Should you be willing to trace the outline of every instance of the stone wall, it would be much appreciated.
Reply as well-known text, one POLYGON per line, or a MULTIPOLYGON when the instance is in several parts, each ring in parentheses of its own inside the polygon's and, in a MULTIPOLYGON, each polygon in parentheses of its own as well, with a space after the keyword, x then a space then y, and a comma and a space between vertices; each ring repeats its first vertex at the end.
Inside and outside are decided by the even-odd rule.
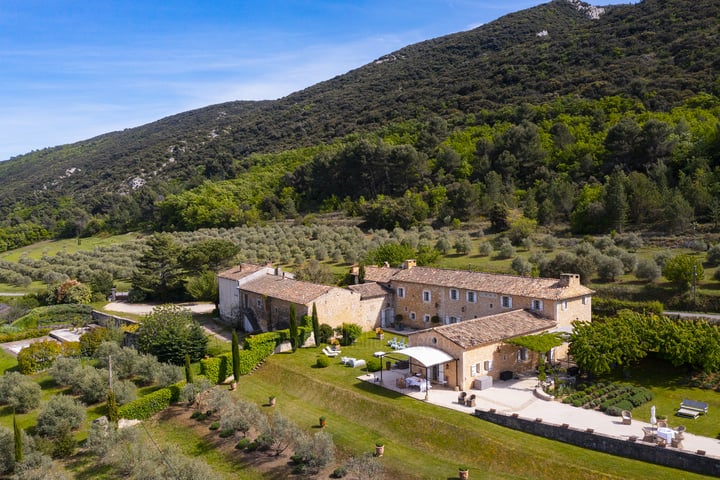
POLYGON ((596 433, 591 430, 578 430, 567 424, 559 425, 543 422, 542 419, 532 419, 520 417, 516 414, 508 415, 476 409, 473 415, 479 418, 499 425, 546 438, 606 453, 688 471, 705 475, 720 477, 720 459, 707 456, 703 453, 693 452, 667 447, 661 447, 643 442, 627 440, 596 433))

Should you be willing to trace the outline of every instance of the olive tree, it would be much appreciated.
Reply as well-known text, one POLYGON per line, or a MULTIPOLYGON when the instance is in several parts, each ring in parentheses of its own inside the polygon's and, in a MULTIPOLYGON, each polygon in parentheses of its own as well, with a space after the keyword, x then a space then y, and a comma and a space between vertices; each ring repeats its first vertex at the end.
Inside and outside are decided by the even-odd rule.
POLYGON ((17 372, 10 372, 0 377, 0 404, 6 404, 19 413, 25 413, 36 408, 40 405, 41 395, 41 387, 30 378, 17 372))
POLYGON ((83 425, 86 413, 85 408, 81 403, 69 396, 60 394, 52 397, 42 408, 37 418, 36 432, 43 437, 58 438, 67 432, 75 431, 83 425))

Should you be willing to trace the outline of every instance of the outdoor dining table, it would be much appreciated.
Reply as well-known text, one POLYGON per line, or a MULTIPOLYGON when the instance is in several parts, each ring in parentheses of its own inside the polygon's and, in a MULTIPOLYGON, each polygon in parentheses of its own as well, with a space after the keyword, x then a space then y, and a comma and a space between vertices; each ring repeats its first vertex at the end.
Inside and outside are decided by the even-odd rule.
POLYGON ((656 433, 657 437, 662 439, 666 441, 666 443, 670 443, 673 439, 675 435, 675 431, 673 429, 666 427, 658 427, 656 433))
POLYGON ((430 388, 428 381, 424 379, 411 376, 405 379, 407 387, 418 387, 421 392, 425 391, 430 388))

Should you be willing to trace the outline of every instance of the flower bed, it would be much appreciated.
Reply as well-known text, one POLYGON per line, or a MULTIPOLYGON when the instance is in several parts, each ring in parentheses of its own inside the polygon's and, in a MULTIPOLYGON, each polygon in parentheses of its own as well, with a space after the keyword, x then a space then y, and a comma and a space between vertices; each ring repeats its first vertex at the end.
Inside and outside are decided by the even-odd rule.
POLYGON ((593 409, 602 411, 610 415, 617 416, 621 415, 622 410, 630 410, 652 400, 653 396, 651 392, 646 388, 612 383, 607 384, 603 383, 598 383, 590 386, 578 385, 577 391, 563 398, 563 403, 570 404, 578 408, 593 409))

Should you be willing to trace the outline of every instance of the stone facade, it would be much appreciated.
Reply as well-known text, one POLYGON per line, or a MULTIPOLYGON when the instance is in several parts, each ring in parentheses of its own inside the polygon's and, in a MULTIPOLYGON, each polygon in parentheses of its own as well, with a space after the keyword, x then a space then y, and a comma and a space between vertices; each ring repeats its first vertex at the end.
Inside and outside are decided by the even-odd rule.
POLYGON ((357 290, 316 284, 295 280, 292 275, 270 266, 243 264, 218 274, 221 319, 246 331, 269 331, 288 328, 289 322, 290 306, 294 304, 298 321, 305 315, 311 315, 313 303, 316 306, 320 323, 325 323, 334 328, 346 323, 357 323, 365 330, 373 329, 379 324, 382 310, 388 301, 388 292, 371 286, 361 287, 357 290))
POLYGON ((445 324, 457 323, 464 320, 492 315, 517 309, 527 309, 557 322, 560 327, 569 328, 574 320, 591 321, 591 297, 594 292, 580 284, 579 276, 575 274, 563 274, 560 279, 546 279, 505 275, 497 275, 475 272, 418 267, 407 261, 404 269, 370 268, 370 277, 384 278, 394 293, 395 318, 403 325, 413 328, 427 328, 436 323, 445 324))

